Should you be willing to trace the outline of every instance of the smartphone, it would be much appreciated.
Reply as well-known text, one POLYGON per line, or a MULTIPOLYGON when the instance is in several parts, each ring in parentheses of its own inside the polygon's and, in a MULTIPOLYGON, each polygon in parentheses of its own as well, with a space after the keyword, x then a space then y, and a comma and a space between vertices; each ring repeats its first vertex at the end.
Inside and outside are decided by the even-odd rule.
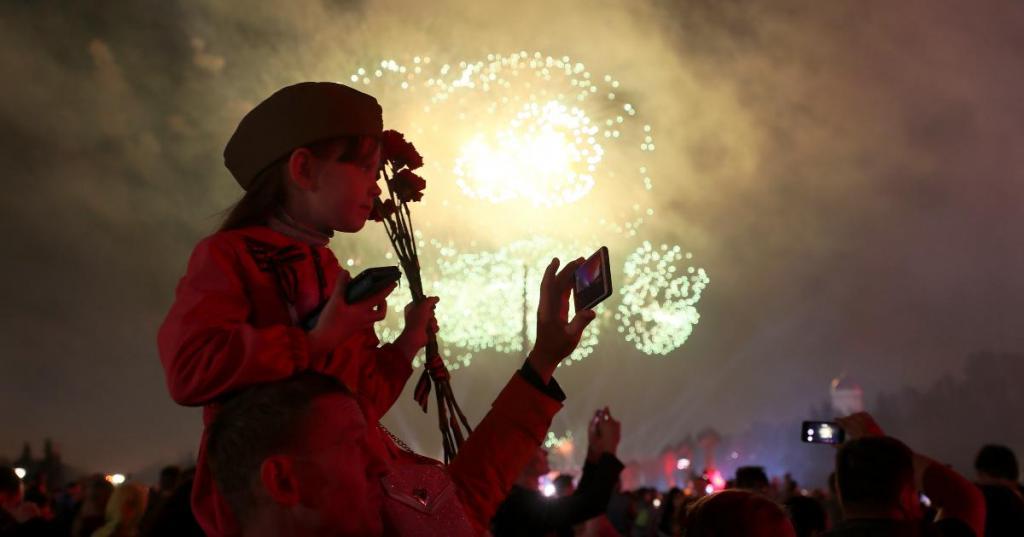
POLYGON ((399 281, 402 275, 400 269, 396 266, 389 266, 385 267, 377 267, 366 269, 350 281, 346 290, 345 299, 347 303, 352 304, 366 299, 390 285, 399 281))
POLYGON ((829 444, 833 445, 842 443, 845 438, 845 433, 843 429, 839 427, 837 423, 824 421, 804 421, 802 424, 801 437, 804 442, 811 443, 829 444))
POLYGON ((586 309, 592 309, 601 302, 612 295, 612 286, 609 255, 607 247, 602 246, 576 270, 573 294, 574 298, 575 311, 579 312, 586 309))
MULTIPOLYGON (((350 281, 346 289, 345 297, 346 303, 352 304, 366 299, 395 282, 399 281, 401 277, 401 271, 396 265, 386 267, 377 267, 366 269, 350 281)), ((326 303, 326 301, 308 315, 300 324, 307 331, 313 330, 326 303)))

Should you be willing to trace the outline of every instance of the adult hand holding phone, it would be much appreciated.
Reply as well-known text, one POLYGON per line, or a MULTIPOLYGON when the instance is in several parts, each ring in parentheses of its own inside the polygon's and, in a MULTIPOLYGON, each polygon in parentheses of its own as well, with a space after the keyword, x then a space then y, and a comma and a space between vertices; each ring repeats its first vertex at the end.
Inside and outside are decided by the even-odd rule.
POLYGON ((549 382, 557 365, 575 350, 585 328, 597 317, 593 310, 577 311, 571 322, 568 318, 570 294, 574 286, 574 275, 577 268, 585 261, 581 257, 569 263, 559 272, 560 261, 555 257, 546 269, 541 283, 537 319, 536 342, 527 359, 529 364, 545 383, 549 382))

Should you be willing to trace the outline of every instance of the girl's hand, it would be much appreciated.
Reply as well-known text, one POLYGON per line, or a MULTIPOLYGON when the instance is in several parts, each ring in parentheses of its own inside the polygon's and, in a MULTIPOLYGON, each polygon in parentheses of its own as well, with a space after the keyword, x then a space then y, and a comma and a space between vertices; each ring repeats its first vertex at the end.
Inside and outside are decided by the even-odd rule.
POLYGON ((564 269, 556 273, 560 262, 556 257, 548 266, 542 279, 537 316, 537 333, 535 345, 527 360, 545 383, 549 382, 557 365, 574 351, 578 344, 584 330, 596 316, 593 310, 578 311, 570 322, 568 318, 570 293, 573 287, 575 270, 585 261, 580 258, 566 265, 564 269))
POLYGON ((385 318, 387 311, 386 297, 396 288, 397 284, 391 285, 365 300, 349 305, 345 300, 345 292, 351 278, 347 271, 342 270, 339 274, 334 289, 319 318, 316 325, 308 334, 313 370, 319 370, 317 365, 345 340, 375 323, 385 318))
POLYGON ((438 297, 426 297, 421 303, 411 302, 405 307, 405 327, 394 343, 404 355, 411 359, 418 351, 427 345, 427 331, 435 335, 438 331, 438 325, 435 315, 436 304, 440 301, 438 297))

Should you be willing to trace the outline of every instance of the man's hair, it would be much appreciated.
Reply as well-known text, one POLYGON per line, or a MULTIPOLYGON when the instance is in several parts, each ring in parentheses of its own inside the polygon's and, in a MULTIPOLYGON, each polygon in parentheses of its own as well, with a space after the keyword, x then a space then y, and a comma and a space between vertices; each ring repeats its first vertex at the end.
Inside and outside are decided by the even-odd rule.
POLYGON ((306 415, 314 400, 324 395, 348 393, 334 378, 309 373, 305 373, 280 381, 257 385, 239 392, 226 401, 210 427, 207 444, 208 462, 217 486, 240 521, 244 521, 257 506, 253 488, 261 464, 269 456, 287 451, 301 435, 306 415))
POLYGON ((14 469, 8 466, 0 466, 0 493, 15 494, 20 490, 21 482, 14 469))
POLYGON ((836 454, 836 478, 841 500, 844 507, 853 505, 879 509, 887 509, 900 506, 900 499, 903 489, 908 486, 913 486, 913 453, 907 446, 895 438, 887 437, 866 437, 844 443, 836 454))
POLYGON ((754 533, 755 529, 770 521, 783 521, 789 518, 779 505, 761 495, 750 491, 735 489, 728 489, 702 498, 693 503, 688 510, 685 536, 690 537, 745 537, 754 533))
POLYGON ((1014 453, 1010 448, 1000 445, 989 444, 984 446, 978 453, 974 464, 977 472, 983 472, 992 477, 1006 479, 1013 481, 1018 481, 1019 477, 1019 469, 1018 462, 1014 453))
POLYGON ((566 491, 573 486, 573 476, 568 474, 559 474, 552 482, 555 488, 556 494, 561 495, 566 491))
POLYGON ((759 466, 745 466, 737 468, 735 476, 735 487, 740 489, 753 490, 760 490, 770 486, 769 480, 763 467, 759 466))

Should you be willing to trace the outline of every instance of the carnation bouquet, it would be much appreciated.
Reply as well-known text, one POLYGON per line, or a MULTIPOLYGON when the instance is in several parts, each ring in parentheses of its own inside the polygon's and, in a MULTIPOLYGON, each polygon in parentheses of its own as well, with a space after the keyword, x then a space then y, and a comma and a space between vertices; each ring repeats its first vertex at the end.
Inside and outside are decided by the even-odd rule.
MULTIPOLYGON (((386 199, 376 199, 371 218, 383 223, 404 272, 414 301, 419 302, 425 299, 420 272, 420 267, 409 203, 418 202, 422 199, 426 181, 413 171, 423 166, 423 159, 412 144, 404 139, 404 135, 396 131, 388 130, 382 134, 382 162, 380 174, 386 185, 386 199)), ((426 413, 432 384, 436 386, 435 393, 437 401, 439 426, 441 432, 446 464, 451 461, 471 429, 466 418, 455 399, 450 384, 450 377, 439 351, 436 335, 429 331, 424 370, 417 384, 414 395, 422 410, 426 413)))

